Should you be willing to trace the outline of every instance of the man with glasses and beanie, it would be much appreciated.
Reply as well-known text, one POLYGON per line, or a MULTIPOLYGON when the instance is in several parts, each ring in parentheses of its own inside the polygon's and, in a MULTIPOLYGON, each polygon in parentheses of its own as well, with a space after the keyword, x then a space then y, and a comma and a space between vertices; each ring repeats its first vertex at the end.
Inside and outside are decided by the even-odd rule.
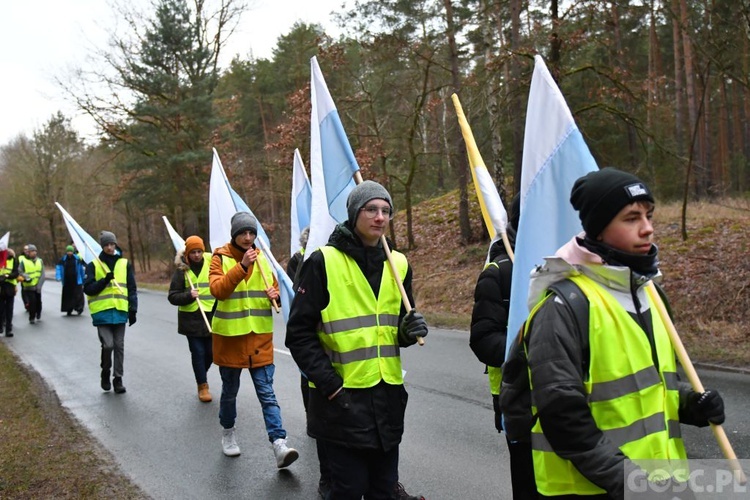
POLYGON ((98 237, 102 250, 98 258, 87 264, 84 285, 84 292, 87 296, 93 325, 97 327, 98 334, 101 345, 101 389, 108 392, 113 386, 116 394, 126 393, 122 378, 124 374, 124 345, 125 325, 131 326, 135 325, 138 306, 136 281, 132 263, 122 256, 122 250, 118 247, 115 234, 109 231, 102 231, 98 237), (111 382, 110 375, 114 375, 111 382))
POLYGON ((374 181, 364 181, 351 191, 347 200, 348 220, 335 228, 326 245, 314 251, 298 272, 295 295, 287 326, 286 344, 299 367, 310 380, 308 415, 308 432, 324 449, 330 470, 331 482, 328 498, 346 498, 391 499, 396 497, 398 485, 399 446, 404 429, 404 418, 408 395, 404 387, 399 348, 412 345, 429 333, 424 317, 412 309, 407 315, 396 279, 401 282, 412 305, 412 271, 404 255, 396 251, 391 252, 398 276, 392 274, 381 240, 394 213, 390 194, 384 187, 374 181))

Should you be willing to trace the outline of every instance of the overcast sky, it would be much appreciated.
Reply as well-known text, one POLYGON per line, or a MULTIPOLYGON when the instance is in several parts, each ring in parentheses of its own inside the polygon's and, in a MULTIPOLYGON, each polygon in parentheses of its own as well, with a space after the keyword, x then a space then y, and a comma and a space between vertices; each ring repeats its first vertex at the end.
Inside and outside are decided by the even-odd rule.
MULTIPOLYGON (((59 110, 73 119, 73 126, 83 133, 92 133, 91 121, 80 115, 54 82, 55 77, 62 77, 70 68, 85 65, 86 57, 92 53, 94 47, 106 47, 109 33, 117 24, 107 0, 11 0, 2 2, 2 12, 0 16, 1 78, 0 91, 0 145, 6 144, 20 133, 30 136, 34 130, 44 125, 53 113, 59 110)), ((335 28, 330 19, 330 11, 339 10, 343 0, 248 0, 249 9, 242 17, 222 60, 226 65, 236 53, 246 58, 251 52, 255 57, 269 57, 278 37, 288 32, 294 22, 319 23, 331 34, 335 34, 335 28)), ((129 0, 135 4, 149 5, 148 0, 129 0)))

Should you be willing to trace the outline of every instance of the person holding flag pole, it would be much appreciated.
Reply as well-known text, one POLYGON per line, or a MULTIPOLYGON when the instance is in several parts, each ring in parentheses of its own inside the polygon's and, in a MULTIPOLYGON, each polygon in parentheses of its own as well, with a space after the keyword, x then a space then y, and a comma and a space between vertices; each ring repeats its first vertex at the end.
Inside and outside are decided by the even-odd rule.
MULTIPOLYGON (((453 94, 452 99, 465 143, 472 175, 483 219, 491 240, 486 265, 478 277, 475 289, 470 331, 469 346, 480 361, 485 364, 495 416, 495 429, 502 433, 502 414, 499 402, 502 366, 505 360, 508 318, 514 254, 513 250, 519 217, 520 198, 517 194, 511 203, 510 218, 479 151, 457 95, 453 94)), ((530 443, 526 441, 512 440, 506 433, 506 440, 510 456, 511 483, 514 500, 532 500, 538 497, 534 482, 533 467, 530 443)))
MULTIPOLYGON (((188 237, 177 251, 175 258, 176 269, 172 278, 167 298, 171 304, 178 306, 178 332, 187 338, 193 371, 198 391, 198 399, 202 402, 212 402, 207 373, 213 362, 211 322, 215 301, 209 290, 209 271, 211 254, 206 252, 203 240, 197 234, 188 237)), ((168 221, 164 218, 171 236, 172 231, 168 221)))

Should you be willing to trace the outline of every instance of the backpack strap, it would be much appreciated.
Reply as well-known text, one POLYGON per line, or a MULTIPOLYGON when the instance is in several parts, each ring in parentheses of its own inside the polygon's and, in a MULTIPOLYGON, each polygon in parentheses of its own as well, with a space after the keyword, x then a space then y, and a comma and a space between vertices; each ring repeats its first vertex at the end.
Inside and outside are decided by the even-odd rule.
POLYGON ((585 379, 587 377, 590 360, 589 327, 589 301, 578 285, 569 279, 566 279, 552 284, 549 288, 556 296, 560 298, 571 312, 580 336, 580 342, 582 353, 582 372, 585 379))

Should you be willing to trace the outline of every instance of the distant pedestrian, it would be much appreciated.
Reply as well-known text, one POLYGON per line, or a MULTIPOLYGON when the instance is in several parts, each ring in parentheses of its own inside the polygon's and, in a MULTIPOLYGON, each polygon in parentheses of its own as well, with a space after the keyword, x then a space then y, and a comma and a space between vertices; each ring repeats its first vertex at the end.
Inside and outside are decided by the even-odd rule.
POLYGON ((12 325, 15 296, 17 289, 18 263, 13 250, 9 248, 0 248, 0 335, 4 331, 6 337, 13 337, 13 323, 12 325))
POLYGON ((249 369, 258 399, 261 405, 267 434, 275 455, 278 468, 287 467, 299 457, 298 451, 287 446, 287 434, 282 424, 281 412, 273 387, 274 372, 273 321, 271 301, 279 299, 278 284, 273 276, 269 263, 256 247, 257 220, 248 212, 238 212, 231 219, 231 241, 213 252, 210 269, 210 289, 217 302, 215 313, 212 321, 214 362, 218 365, 222 380, 222 388, 219 417, 223 429, 222 448, 225 455, 236 456, 241 453, 235 437, 236 399, 240 385, 240 376, 243 369, 249 369))
POLYGON ((206 252, 203 240, 198 236, 191 236, 186 239, 184 251, 178 252, 175 261, 177 268, 173 275, 168 295, 170 304, 178 306, 178 333, 186 336, 191 356, 192 366, 198 390, 198 399, 203 402, 212 402, 207 379, 207 372, 212 363, 212 334, 206 322, 210 325, 213 315, 215 300, 209 290, 209 273, 211 254, 206 252))
POLYGON ((99 337, 101 344, 101 388, 107 392, 114 386, 115 393, 119 394, 127 392, 122 380, 124 369, 124 340, 126 323, 130 326, 135 325, 138 305, 136 281, 132 264, 122 256, 122 252, 117 245, 115 234, 108 231, 101 231, 99 238, 102 250, 98 258, 87 264, 84 292, 89 298, 89 309, 91 313, 93 325, 97 327, 99 337), (113 378, 110 383, 110 371, 113 370, 113 378), (112 361, 114 352, 114 367, 112 361))
POLYGON ((83 311, 85 302, 83 290, 83 284, 85 277, 85 265, 79 255, 75 253, 73 245, 68 245, 65 253, 56 266, 56 280, 62 283, 61 311, 70 316, 74 310, 80 315, 83 311))
POLYGON ((33 324, 41 319, 42 305, 42 296, 41 292, 45 277, 44 274, 44 264, 42 260, 37 254, 37 247, 32 244, 28 244, 28 254, 19 264, 19 275, 23 277, 22 286, 22 298, 29 314, 29 323, 33 324))

